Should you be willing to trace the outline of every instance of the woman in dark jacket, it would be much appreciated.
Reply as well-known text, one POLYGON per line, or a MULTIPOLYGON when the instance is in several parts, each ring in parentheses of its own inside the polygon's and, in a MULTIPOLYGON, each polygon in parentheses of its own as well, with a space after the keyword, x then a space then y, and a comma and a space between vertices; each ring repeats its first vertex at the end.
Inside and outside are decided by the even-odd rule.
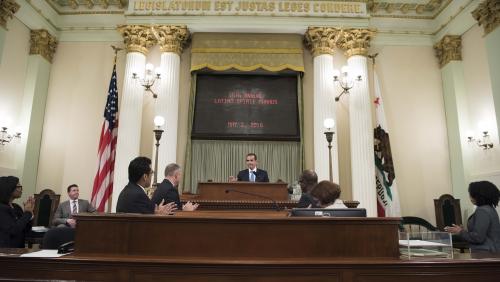
POLYGON ((500 195, 498 188, 490 182, 487 181, 471 182, 468 188, 471 202, 477 207, 474 213, 469 217, 466 230, 460 226, 454 225, 451 227, 445 227, 445 230, 453 234, 457 234, 470 244, 471 252, 481 252, 500 253, 500 222, 498 214, 495 208, 498 204, 500 195))
POLYGON ((6 177, 0 177, 0 248, 24 248, 25 242, 25 235, 31 228, 31 222, 33 215, 34 200, 31 196, 24 204, 24 210, 12 201, 22 196, 22 187, 19 183, 19 178, 12 176, 8 176, 6 177))

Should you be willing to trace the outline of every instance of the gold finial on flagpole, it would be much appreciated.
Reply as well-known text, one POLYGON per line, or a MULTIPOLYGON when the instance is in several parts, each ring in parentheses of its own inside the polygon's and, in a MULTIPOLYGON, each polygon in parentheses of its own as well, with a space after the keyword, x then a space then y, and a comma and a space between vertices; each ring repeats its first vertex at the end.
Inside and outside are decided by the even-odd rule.
POLYGON ((116 64, 118 50, 119 51, 123 50, 123 48, 120 48, 113 45, 109 46, 114 50, 115 54, 114 60, 114 64, 116 64))

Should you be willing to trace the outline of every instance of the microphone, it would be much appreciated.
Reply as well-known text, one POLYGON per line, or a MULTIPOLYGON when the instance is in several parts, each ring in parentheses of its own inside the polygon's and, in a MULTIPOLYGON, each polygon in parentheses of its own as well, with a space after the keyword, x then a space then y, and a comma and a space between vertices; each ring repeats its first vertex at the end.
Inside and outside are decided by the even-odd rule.
POLYGON ((280 211, 281 209, 275 200, 269 197, 255 193, 241 191, 233 189, 226 189, 225 192, 227 194, 231 192, 254 196, 255 197, 266 199, 271 201, 276 211, 280 211))

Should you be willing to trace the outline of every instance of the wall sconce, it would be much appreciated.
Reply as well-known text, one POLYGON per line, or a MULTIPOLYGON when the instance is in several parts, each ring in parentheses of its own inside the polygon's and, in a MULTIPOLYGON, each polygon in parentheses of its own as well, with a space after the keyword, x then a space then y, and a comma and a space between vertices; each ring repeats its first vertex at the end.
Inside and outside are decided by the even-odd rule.
POLYGON ((482 136, 478 139, 474 138, 473 133, 474 132, 469 132, 468 136, 467 138, 469 143, 471 143, 475 142, 478 146, 484 150, 492 149, 493 148, 493 144, 490 140, 488 131, 482 131, 482 136))
POLYGON ((161 69, 162 68, 158 67, 155 69, 153 64, 150 63, 146 64, 146 73, 144 77, 142 78, 138 76, 136 72, 132 73, 132 78, 135 80, 139 80, 141 84, 145 89, 146 92, 148 92, 152 93, 153 97, 153 98, 157 98, 157 94, 152 90, 152 87, 156 81, 157 80, 161 79, 161 69), (153 72, 154 69, 154 74, 153 72))
POLYGON ((160 128, 164 125, 165 121, 165 119, 161 116, 156 116, 154 119, 155 130, 154 128, 153 132, 155 133, 155 138, 156 142, 155 144, 156 148, 155 159, 154 180, 154 185, 158 184, 157 183, 158 162, 158 158, 159 148, 160 143, 159 142, 164 131, 164 130, 160 128))
POLYGON ((334 85, 335 84, 339 86, 344 90, 339 94, 339 95, 335 97, 335 101, 338 102, 341 96, 345 94, 349 94, 349 90, 353 88, 356 82, 358 82, 362 80, 362 76, 360 75, 353 76, 350 72, 350 70, 348 66, 343 66, 340 72, 336 69, 333 70, 334 85))
POLYGON ((5 145, 6 145, 12 141, 13 141, 14 144, 16 144, 20 143, 21 139, 21 134, 18 129, 17 132, 13 133, 13 134, 8 132, 8 127, 4 126, 1 127, 0 136, 0 150, 3 150, 5 145))
POLYGON ((331 151, 332 147, 331 143, 333 139, 333 135, 334 133, 333 129, 335 125, 335 121, 331 118, 326 118, 328 119, 325 119, 323 124, 326 130, 324 133, 326 137, 328 143, 329 155, 329 179, 331 183, 333 181, 332 170, 332 158, 331 151))

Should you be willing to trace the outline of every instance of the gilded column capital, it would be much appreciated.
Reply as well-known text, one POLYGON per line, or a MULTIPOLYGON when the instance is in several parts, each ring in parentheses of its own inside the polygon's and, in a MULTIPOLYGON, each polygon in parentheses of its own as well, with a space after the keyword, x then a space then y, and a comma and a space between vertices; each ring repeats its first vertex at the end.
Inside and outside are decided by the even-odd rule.
POLYGON ((483 26, 485 35, 486 35, 492 31, 500 25, 500 0, 486 0, 478 5, 478 7, 471 13, 474 19, 478 22, 479 26, 483 26))
POLYGON ((350 57, 356 55, 368 56, 368 52, 370 47, 370 43, 371 39, 375 36, 377 30, 371 29, 365 29, 352 28, 341 30, 338 43, 339 48, 344 50, 347 57, 350 57))
POLYGON ((124 43, 126 47, 127 53, 132 52, 139 52, 147 56, 148 48, 149 48, 156 44, 156 42, 152 26, 148 25, 119 25, 117 29, 122 35, 124 39, 124 43))
POLYGON ((166 25, 158 25, 154 27, 155 36, 160 47, 161 52, 173 52, 179 55, 181 55, 184 47, 186 46, 190 37, 190 33, 186 26, 166 25))
POLYGON ((439 42, 434 45, 434 49, 437 57, 439 61, 439 64, 441 68, 445 66, 448 62, 455 60, 456 61, 462 61, 461 52, 461 37, 457 35, 445 35, 439 42))
POLYGON ((57 45, 57 41, 55 37, 50 34, 47 30, 41 29, 36 30, 30 30, 30 50, 29 55, 40 55, 46 59, 51 63, 56 50, 57 45))
POLYGON ((15 2, 15 0, 0 0, 0 26, 4 27, 6 30, 6 24, 8 19, 12 18, 15 13, 19 10, 20 6, 20 5, 15 2))
POLYGON ((333 55, 336 44, 340 30, 335 28, 327 27, 309 27, 305 34, 304 41, 306 46, 311 52, 314 57, 325 54, 333 55))

